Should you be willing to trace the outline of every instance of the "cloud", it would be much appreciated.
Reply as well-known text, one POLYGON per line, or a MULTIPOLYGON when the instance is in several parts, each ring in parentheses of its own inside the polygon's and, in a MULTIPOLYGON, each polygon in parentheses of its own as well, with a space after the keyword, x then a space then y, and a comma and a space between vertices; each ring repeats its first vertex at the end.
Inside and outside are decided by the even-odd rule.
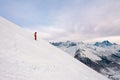
MULTIPOLYGON (((42 39, 46 39, 46 40, 55 40, 55 39, 64 35, 64 36, 67 35, 68 33, 66 33, 66 31, 63 29, 62 28, 54 27, 53 26, 35 26, 33 27, 33 26, 31 28, 29 28, 29 30, 31 30, 33 32, 34 31, 34 32, 37 31, 39 35, 39 37, 41 37, 42 39)), ((27 28, 28 29, 28 28, 27 28)))
POLYGON ((119 29, 120 31, 120 0, 22 0, 18 1, 14 0, 1 0, 0 3, 0 14, 6 17, 17 24, 22 26, 26 28, 30 28, 32 30, 36 30, 40 33, 41 37, 47 40, 75 40, 80 41, 95 38, 101 37, 116 36, 120 36, 119 29))
POLYGON ((61 11, 60 12, 55 18, 56 18, 55 23, 56 26, 66 29, 64 30, 69 33, 68 37, 68 39, 72 40, 76 38, 77 41, 78 39, 77 37, 82 36, 80 39, 81 40, 89 39, 90 38, 110 36, 119 36, 120 34, 119 32, 120 28, 120 2, 119 0, 113 1, 115 0, 109 0, 103 1, 105 0, 98 1, 94 1, 94 0, 88 3, 86 2, 87 3, 83 2, 87 5, 79 5, 83 3, 73 3, 74 6, 65 8, 61 11), (72 36, 71 39, 69 36, 72 36))

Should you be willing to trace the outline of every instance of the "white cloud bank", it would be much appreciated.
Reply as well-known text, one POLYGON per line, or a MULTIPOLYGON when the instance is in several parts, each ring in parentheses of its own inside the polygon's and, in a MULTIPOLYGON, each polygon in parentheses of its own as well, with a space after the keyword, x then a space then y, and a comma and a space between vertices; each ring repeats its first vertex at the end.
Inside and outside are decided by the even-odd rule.
MULTIPOLYGON (((60 9, 57 13, 53 18, 53 24, 47 27, 40 27, 42 28, 33 27, 35 28, 39 31, 41 35, 44 39, 58 41, 70 40, 83 41, 89 40, 101 37, 110 37, 112 37, 107 39, 112 39, 114 35, 115 36, 118 36, 113 38, 117 39, 120 35, 120 0, 93 0, 89 1, 85 0, 75 0, 71 1, 70 0, 69 4, 64 5, 64 8, 60 9)), ((54 15, 53 13, 52 15, 54 15)), ((105 38, 101 38, 103 39, 105 38)))
POLYGON ((18 0, 20 1, 12 0, 0 0, 0 15, 4 17, 9 19, 11 21, 26 28, 30 28, 33 30, 37 30, 40 35, 41 38, 48 40, 59 41, 72 40, 77 41, 81 41, 98 38, 103 37, 120 36, 120 0, 18 0))

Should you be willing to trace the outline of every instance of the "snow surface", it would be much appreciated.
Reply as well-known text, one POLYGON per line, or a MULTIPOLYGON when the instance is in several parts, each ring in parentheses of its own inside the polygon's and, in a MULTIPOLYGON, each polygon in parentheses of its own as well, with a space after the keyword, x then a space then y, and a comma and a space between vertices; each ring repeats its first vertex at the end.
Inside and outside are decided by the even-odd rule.
POLYGON ((51 45, 47 42, 44 41, 39 38, 38 39, 36 42, 33 37, 33 33, 30 32, 25 30, 14 24, 1 17, 0 18, 0 59, 0 80, 108 80, 107 78, 93 70, 78 61, 59 49, 51 45))

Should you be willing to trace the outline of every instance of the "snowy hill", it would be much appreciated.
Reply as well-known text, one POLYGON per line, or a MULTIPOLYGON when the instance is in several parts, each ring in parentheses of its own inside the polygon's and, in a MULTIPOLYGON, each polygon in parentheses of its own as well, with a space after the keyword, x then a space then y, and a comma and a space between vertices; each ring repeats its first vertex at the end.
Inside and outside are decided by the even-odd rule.
POLYGON ((31 32, 27 31, 12 23, 1 17, 0 18, 0 59, 0 80, 108 80, 108 79, 95 71, 91 69, 85 65, 81 63, 64 52, 46 42, 45 41, 38 38, 38 39, 36 42, 33 38, 33 34, 31 32))
POLYGON ((114 43, 108 42, 110 41, 97 42, 94 44, 89 44, 81 42, 75 42, 68 41, 64 42, 55 42, 50 44, 52 44, 63 50, 74 57, 88 66, 92 68, 100 73, 104 74, 105 75, 109 78, 113 80, 120 80, 120 45, 118 45, 114 43))

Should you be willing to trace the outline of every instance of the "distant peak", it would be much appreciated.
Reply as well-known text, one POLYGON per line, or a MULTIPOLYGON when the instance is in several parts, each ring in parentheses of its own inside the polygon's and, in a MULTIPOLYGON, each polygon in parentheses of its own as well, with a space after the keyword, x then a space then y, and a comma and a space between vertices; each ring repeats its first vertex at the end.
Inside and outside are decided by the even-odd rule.
POLYGON ((97 42, 93 45, 101 47, 105 47, 115 45, 113 44, 109 41, 107 40, 105 40, 101 42, 97 42))
POLYGON ((112 43, 110 41, 106 40, 105 40, 101 43, 112 43))

